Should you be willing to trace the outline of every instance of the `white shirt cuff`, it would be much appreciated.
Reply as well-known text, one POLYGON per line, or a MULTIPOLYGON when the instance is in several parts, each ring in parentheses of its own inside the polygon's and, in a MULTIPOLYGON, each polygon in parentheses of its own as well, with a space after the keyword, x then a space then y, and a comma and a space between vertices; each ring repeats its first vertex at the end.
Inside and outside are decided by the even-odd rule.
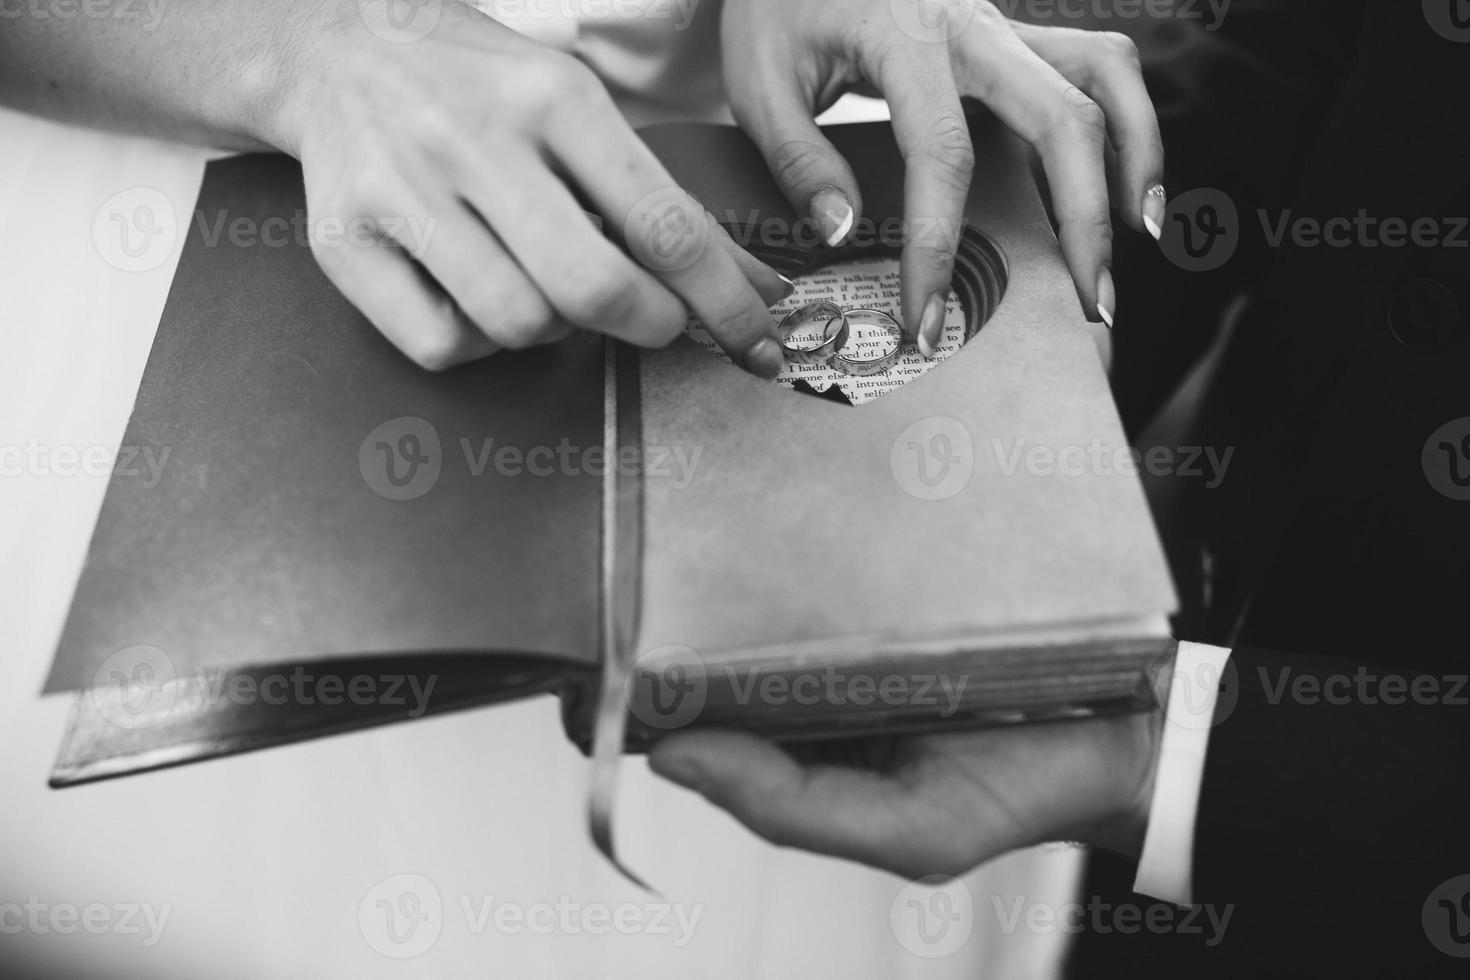
POLYGON ((1218 697, 1230 651, 1225 648, 1180 641, 1170 683, 1147 828, 1133 887, 1136 892, 1185 906, 1192 903, 1192 863, 1196 817, 1206 754, 1218 697))

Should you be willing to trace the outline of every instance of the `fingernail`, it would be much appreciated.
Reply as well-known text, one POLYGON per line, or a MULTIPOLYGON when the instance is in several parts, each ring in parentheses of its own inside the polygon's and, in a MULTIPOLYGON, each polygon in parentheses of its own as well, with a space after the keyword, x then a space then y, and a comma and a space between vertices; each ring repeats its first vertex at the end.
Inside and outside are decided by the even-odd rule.
POLYGON ((790 298, 797 290, 797 286, 795 282, 784 275, 777 273, 778 277, 785 286, 785 290, 778 301, 783 301, 790 298))
POLYGON ((835 247, 843 241, 851 230, 854 220, 854 210, 846 195, 836 188, 827 188, 817 193, 812 201, 811 208, 813 217, 825 237, 826 244, 830 247, 835 247))
POLYGON ((1142 220, 1149 234, 1157 241, 1161 240, 1162 234, 1162 223, 1166 215, 1167 207, 1167 198, 1165 188, 1160 183, 1155 183, 1146 191, 1142 204, 1142 220))
POLYGON ((777 305, 792 296, 796 290, 796 284, 767 264, 766 269, 769 274, 769 278, 765 276, 757 276, 752 279, 763 302, 768 308, 777 305))
POLYGON ((921 315, 917 337, 917 345, 922 355, 927 359, 933 358, 942 336, 944 315, 946 305, 944 299, 937 293, 930 296, 921 315))
POLYGON ((688 788, 697 788, 703 779, 703 770, 697 760, 689 756, 670 753, 656 755, 655 771, 676 783, 688 788))
POLYGON ((1110 329, 1114 326, 1114 311, 1116 304, 1116 300, 1113 279, 1109 269, 1104 268, 1099 275, 1097 286, 1097 312, 1106 326, 1110 329))
POLYGON ((775 379, 784 367, 785 359, 779 345, 775 340, 768 337, 758 341, 747 350, 745 358, 746 366, 751 372, 768 379, 775 379))

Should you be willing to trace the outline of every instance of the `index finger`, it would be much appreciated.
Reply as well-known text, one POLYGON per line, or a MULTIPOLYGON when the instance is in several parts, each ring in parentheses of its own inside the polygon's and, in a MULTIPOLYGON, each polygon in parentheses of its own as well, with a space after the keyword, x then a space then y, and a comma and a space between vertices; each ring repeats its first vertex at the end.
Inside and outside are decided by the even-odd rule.
POLYGON ((886 59, 874 80, 890 103, 895 134, 906 165, 904 196, 905 240, 901 263, 901 318, 905 333, 918 339, 921 351, 930 354, 942 331, 945 306, 949 296, 954 261, 975 159, 970 133, 945 45, 919 45, 903 56, 886 59))
POLYGON ((763 298, 747 278, 724 241, 713 231, 703 206, 679 186, 640 138, 614 113, 589 112, 561 117, 548 131, 548 145, 603 215, 607 216, 635 259, 683 300, 730 356, 752 373, 774 378, 785 365, 777 326, 763 298))

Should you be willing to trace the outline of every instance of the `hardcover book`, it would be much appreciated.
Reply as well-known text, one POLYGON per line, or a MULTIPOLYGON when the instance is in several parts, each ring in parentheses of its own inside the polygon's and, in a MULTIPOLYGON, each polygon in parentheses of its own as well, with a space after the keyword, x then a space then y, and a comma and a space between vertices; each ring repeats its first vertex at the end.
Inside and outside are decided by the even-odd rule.
MULTIPOLYGON (((977 158, 941 360, 908 352, 879 376, 842 379, 820 365, 795 365, 776 383, 746 374, 715 353, 699 326, 663 350, 638 350, 591 333, 432 375, 399 355, 327 281, 299 235, 240 236, 230 229, 285 227, 306 213, 299 166, 285 157, 247 156, 211 163, 124 441, 167 460, 156 480, 113 476, 46 688, 75 694, 75 711, 51 783, 67 785, 539 693, 560 695, 568 736, 588 748, 598 713, 614 702, 629 751, 691 726, 734 726, 789 740, 1017 722, 1142 709, 1152 702, 1145 668, 1166 649, 1174 592, 1138 480, 1120 470, 1063 464, 1127 449, 1105 376, 1020 146, 990 119, 974 120, 977 158)), ((859 176, 870 234, 833 249, 803 231, 753 146, 734 128, 679 124, 642 132, 669 170, 742 245, 798 281, 789 306, 817 298, 895 312, 897 263, 887 227, 902 216, 902 160, 885 123, 828 130, 859 176)))

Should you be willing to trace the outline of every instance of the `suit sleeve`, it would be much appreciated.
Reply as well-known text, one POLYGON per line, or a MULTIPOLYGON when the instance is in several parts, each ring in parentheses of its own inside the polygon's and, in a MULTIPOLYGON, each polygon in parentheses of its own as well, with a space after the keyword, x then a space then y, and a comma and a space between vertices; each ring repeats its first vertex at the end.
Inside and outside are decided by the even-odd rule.
POLYGON ((1233 958, 1259 951, 1266 967, 1284 962, 1340 966, 1353 975, 1369 975, 1378 964, 1398 975, 1468 975, 1470 946, 1470 877, 1453 882, 1470 871, 1470 697, 1464 674, 1383 668, 1348 659, 1284 654, 1248 647, 1235 650, 1222 685, 1206 759, 1195 839, 1194 882, 1196 902, 1234 906, 1227 942, 1233 958))

